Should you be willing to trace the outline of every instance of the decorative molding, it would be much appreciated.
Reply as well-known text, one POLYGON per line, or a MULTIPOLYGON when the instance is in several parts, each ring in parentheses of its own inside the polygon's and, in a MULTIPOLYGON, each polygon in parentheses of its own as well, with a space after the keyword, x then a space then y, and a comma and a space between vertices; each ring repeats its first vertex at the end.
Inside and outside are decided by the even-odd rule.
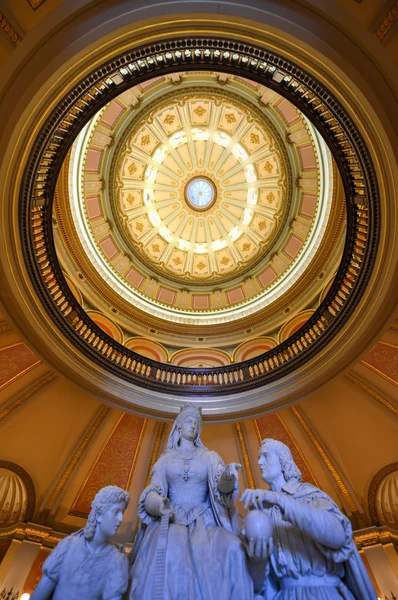
POLYGON ((398 416, 398 407, 384 397, 372 387, 367 383, 363 380, 359 378, 352 372, 347 372, 344 377, 354 385, 362 390, 374 399, 385 408, 391 412, 396 416, 398 416))
POLYGON ((394 24, 394 23, 398 18, 398 0, 397 0, 388 12, 377 28, 375 32, 375 37, 380 41, 382 40, 394 24))
POLYGON ((54 548, 60 540, 64 538, 65 534, 54 531, 50 528, 41 525, 36 523, 19 523, 11 527, 0 529, 0 543, 10 540, 26 541, 30 541, 50 548, 54 548))
POLYGON ((85 433, 78 447, 74 453, 47 501, 45 507, 41 512, 38 519, 38 524, 44 524, 46 521, 58 498, 65 486, 69 478, 88 445, 100 426, 110 411, 110 407, 106 406, 102 406, 99 411, 94 421, 85 433))
POLYGON ((124 413, 121 414, 98 454, 77 494, 69 514, 85 518, 89 515, 92 499, 100 489, 107 485, 116 485, 128 491, 147 423, 147 419, 124 413))
POLYGON ((256 488, 255 482, 246 443, 244 435, 242 423, 236 421, 235 426, 240 448, 245 470, 247 476, 247 480, 249 488, 254 489, 256 488))
POLYGON ((390 342, 379 340, 372 348, 360 362, 360 363, 376 373, 394 385, 398 387, 398 346, 390 342))
POLYGON ((12 413, 12 412, 23 404, 38 392, 46 386, 58 379, 58 375, 53 372, 48 372, 44 377, 37 381, 34 385, 30 387, 20 396, 11 402, 0 411, 0 422, 12 413))
POLYGON ((146 488, 149 484, 153 467, 157 460, 159 456, 161 443, 163 437, 166 424, 165 422, 158 422, 156 426, 156 436, 151 455, 148 467, 145 483, 146 488))
POLYGON ((37 136, 25 170, 26 176, 20 188, 20 219, 24 259, 33 284, 53 322, 61 327, 71 347, 80 349, 90 361, 108 372, 110 377, 118 377, 152 391, 183 396, 220 396, 257 388, 292 373, 321 351, 339 331, 358 306, 372 273, 379 234, 379 213, 380 205, 376 173, 369 150, 352 119, 338 99, 316 79, 286 58, 252 45, 243 45, 221 37, 160 40, 157 46, 143 46, 119 55, 91 72, 90 76, 80 80, 56 106, 37 136), (290 338, 265 354, 236 365, 207 369, 179 368, 147 359, 123 347, 97 327, 77 302, 65 282, 55 252, 50 216, 53 209, 53 193, 66 150, 93 114, 120 93, 151 77, 185 70, 189 69, 227 71, 263 84, 282 95, 303 111, 327 140, 338 165, 347 201, 347 233, 344 254, 336 277, 324 300, 304 326, 290 338))
POLYGON ((22 40, 2 11, 0 11, 0 30, 2 30, 4 34, 8 39, 11 44, 15 47, 19 44, 22 40))
POLYGON ((42 362, 29 347, 24 342, 16 342, 7 346, 0 348, 0 391, 21 377, 40 364, 42 362))
POLYGON ((28 500, 26 513, 25 517, 26 521, 30 521, 33 515, 36 499, 36 494, 33 482, 30 476, 25 469, 24 469, 19 465, 15 463, 10 461, 0 460, 0 468, 3 468, 13 472, 19 477, 21 478, 25 485, 27 493, 28 500))
POLYGON ((297 420, 305 432, 323 461, 336 484, 349 510, 359 525, 364 525, 364 517, 359 511, 357 504, 343 481, 327 451, 326 450, 318 439, 315 433, 307 421, 301 409, 295 406, 290 408, 290 410, 297 420))
MULTIPOLYGON (((156 426, 156 435, 150 459, 149 463, 146 477, 145 482, 145 487, 149 486, 152 470, 154 465, 159 458, 160 450, 161 445, 165 429, 166 423, 164 422, 158 422, 156 426)), ((138 516, 137 519, 133 536, 133 540, 136 540, 139 529, 141 522, 140 518, 138 516)))
POLYGON ((3 333, 11 330, 12 328, 9 324, 5 322, 1 322, 0 325, 0 333, 3 333))
POLYGON ((388 544, 392 543, 398 549, 398 532, 386 526, 380 527, 373 526, 362 529, 353 532, 353 537, 358 549, 359 550, 380 544, 388 544))
POLYGON ((319 483, 314 473, 291 432, 279 413, 276 413, 256 419, 253 421, 259 443, 265 438, 274 438, 286 444, 290 449, 294 459, 303 476, 303 480, 319 487, 319 483))
POLYGON ((27 0, 32 8, 34 10, 35 10, 41 6, 46 0, 27 0))
POLYGON ((371 519, 373 524, 380 527, 380 524, 376 509, 376 496, 377 490, 380 484, 386 476, 395 471, 398 471, 398 462, 393 462, 380 469, 373 478, 370 484, 368 494, 368 506, 371 519))
POLYGON ((395 322, 391 324, 389 328, 394 331, 398 331, 398 322, 395 322))

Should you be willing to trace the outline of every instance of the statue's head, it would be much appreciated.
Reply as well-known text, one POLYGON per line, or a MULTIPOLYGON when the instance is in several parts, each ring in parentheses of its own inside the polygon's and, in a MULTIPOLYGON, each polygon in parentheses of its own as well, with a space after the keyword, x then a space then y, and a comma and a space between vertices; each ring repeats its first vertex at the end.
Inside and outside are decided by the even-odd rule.
POLYGON ((99 491, 95 496, 91 505, 91 509, 84 532, 85 537, 88 541, 93 540, 97 527, 100 527, 105 537, 110 538, 115 534, 121 523, 124 512, 129 502, 130 498, 129 493, 122 489, 116 486, 106 486, 99 491))
POLYGON ((175 420, 169 438, 167 446, 167 451, 173 448, 177 448, 182 437, 183 438, 193 441, 194 445, 198 447, 203 447, 200 437, 202 422, 201 409, 192 404, 186 404, 181 409, 179 414, 175 420))
POLYGON ((284 480, 287 482, 293 479, 299 481, 302 479, 302 475, 294 461, 290 450, 288 446, 281 442, 276 440, 267 438, 262 441, 260 446, 258 463, 260 467, 262 479, 270 484, 282 473, 284 480))

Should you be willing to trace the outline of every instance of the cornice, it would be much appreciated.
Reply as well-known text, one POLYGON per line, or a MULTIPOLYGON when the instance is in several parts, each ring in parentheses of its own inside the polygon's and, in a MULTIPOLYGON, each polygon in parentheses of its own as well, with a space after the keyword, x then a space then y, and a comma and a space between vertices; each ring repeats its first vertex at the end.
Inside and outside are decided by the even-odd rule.
POLYGON ((2 11, 0 11, 0 29, 14 48, 23 40, 21 38, 14 28, 10 22, 6 17, 2 11))
POLYGON ((375 37, 381 42, 382 40, 394 24, 398 17, 398 0, 393 5, 382 20, 378 26, 375 32, 375 37))
POLYGON ((363 391, 375 400, 382 406, 396 416, 398 416, 398 407, 393 404, 394 403, 384 396, 366 381, 358 376, 352 372, 347 372, 344 377, 351 383, 363 391))

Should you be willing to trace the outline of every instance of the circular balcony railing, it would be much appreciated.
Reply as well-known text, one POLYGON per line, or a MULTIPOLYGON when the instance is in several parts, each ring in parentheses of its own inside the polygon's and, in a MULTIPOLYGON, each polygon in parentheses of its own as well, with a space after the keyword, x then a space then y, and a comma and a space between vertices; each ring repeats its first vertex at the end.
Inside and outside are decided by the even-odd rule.
POLYGON ((79 82, 62 100, 42 128, 32 150, 21 190, 20 216, 24 257, 43 305, 65 335, 93 361, 114 374, 130 382, 163 392, 196 396, 229 394, 264 385, 295 370, 329 342, 356 307, 365 289, 372 271, 378 237, 379 200, 375 174, 369 151, 350 117, 337 100, 324 86, 292 62, 263 49, 224 39, 181 39, 135 49, 101 66, 79 82), (221 71, 236 74, 268 86, 292 102, 307 116, 323 135, 337 163, 343 182, 347 205, 347 236, 342 260, 334 282, 325 299, 309 320, 290 338, 265 354, 244 362, 219 368, 186 368, 160 363, 143 357, 121 345, 96 326, 73 296, 66 283, 56 256, 52 231, 52 207, 57 177, 67 152, 80 130, 99 109, 126 89, 153 77, 178 71, 195 69, 221 71))

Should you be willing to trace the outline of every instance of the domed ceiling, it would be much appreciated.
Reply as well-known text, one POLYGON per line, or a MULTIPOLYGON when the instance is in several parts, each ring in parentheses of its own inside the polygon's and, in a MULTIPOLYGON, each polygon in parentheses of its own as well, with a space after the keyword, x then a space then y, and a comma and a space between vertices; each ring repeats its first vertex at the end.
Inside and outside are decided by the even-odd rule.
POLYGON ((53 223, 58 256, 74 295, 98 325, 120 343, 155 360, 190 366, 217 366, 260 354, 287 338, 311 316, 329 288, 341 258, 345 231, 344 194, 336 166, 321 136, 298 109, 271 89, 239 77, 209 72, 191 72, 156 78, 122 93, 91 119, 73 144, 58 181, 53 223))

